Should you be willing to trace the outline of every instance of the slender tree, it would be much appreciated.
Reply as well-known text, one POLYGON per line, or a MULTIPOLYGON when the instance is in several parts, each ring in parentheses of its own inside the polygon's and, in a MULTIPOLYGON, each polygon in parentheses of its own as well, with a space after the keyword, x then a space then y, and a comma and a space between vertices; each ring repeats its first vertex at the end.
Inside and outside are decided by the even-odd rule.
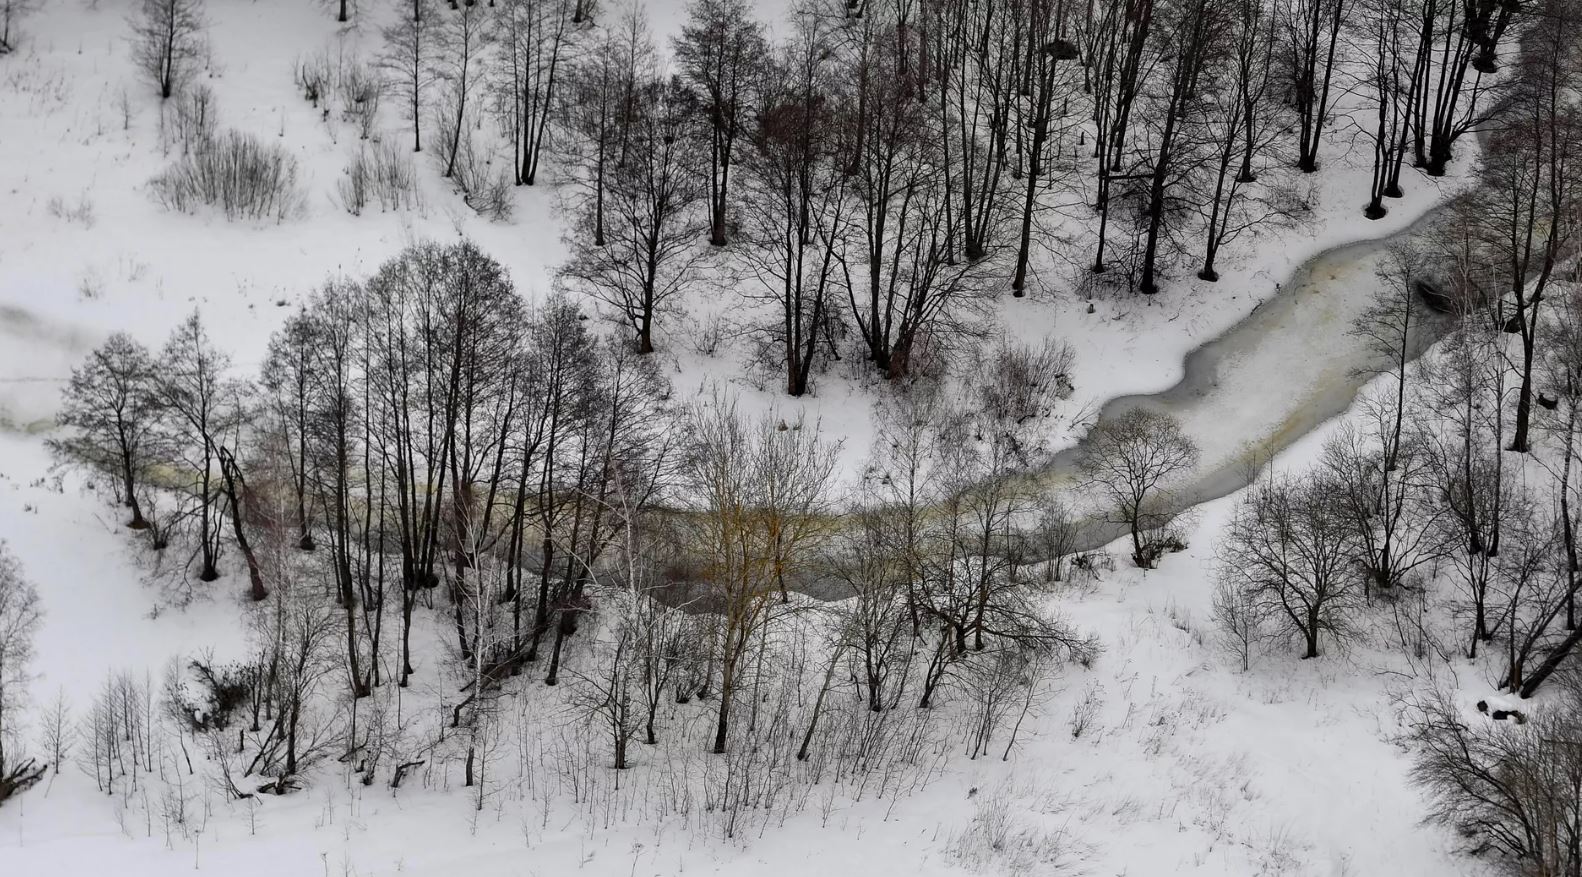
POLYGON ((133 22, 133 46, 136 63, 143 74, 154 84, 162 100, 171 98, 196 72, 203 59, 205 47, 205 17, 201 0, 141 0, 141 6, 133 22))
POLYGON ((400 0, 402 14, 383 31, 384 47, 379 60, 393 91, 401 100, 405 108, 406 119, 412 126, 414 151, 422 151, 423 110, 426 94, 435 81, 434 65, 435 45, 433 12, 427 0, 407 0, 400 0))
POLYGON ((708 160, 709 243, 717 247, 728 244, 728 213, 731 206, 731 176, 738 143, 748 129, 756 91, 761 87, 770 50, 746 0, 690 0, 687 22, 673 44, 673 53, 686 87, 686 96, 703 120, 702 126, 708 160))

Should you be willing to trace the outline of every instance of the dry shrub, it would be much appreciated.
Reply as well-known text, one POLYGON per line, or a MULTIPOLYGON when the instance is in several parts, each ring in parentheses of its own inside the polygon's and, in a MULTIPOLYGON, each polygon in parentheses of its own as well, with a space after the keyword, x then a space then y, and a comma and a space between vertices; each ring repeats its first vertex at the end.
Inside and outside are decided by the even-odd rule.
POLYGON ((409 155, 392 144, 379 143, 359 149, 337 187, 342 205, 352 215, 360 215, 369 204, 377 204, 382 212, 416 209, 420 204, 414 165, 409 155))
POLYGON ((201 205, 221 208, 227 219, 285 219, 297 210, 301 200, 297 185, 297 161, 280 146, 267 144, 253 136, 231 129, 182 157, 151 182, 155 195, 166 208, 192 213, 201 205))

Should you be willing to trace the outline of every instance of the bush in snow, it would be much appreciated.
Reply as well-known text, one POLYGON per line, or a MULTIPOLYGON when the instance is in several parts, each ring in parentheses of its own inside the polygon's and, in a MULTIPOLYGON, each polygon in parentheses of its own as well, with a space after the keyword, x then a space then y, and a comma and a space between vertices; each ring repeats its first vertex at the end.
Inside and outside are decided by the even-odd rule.
POLYGON ((497 168, 492 160, 479 155, 469 138, 463 138, 460 155, 456 167, 455 177, 461 188, 465 203, 480 215, 492 221, 501 222, 509 219, 513 210, 512 191, 513 187, 509 173, 509 163, 503 168, 497 168))
POLYGON ((392 144, 382 143, 361 148, 353 158, 337 188, 342 206, 353 215, 360 215, 369 204, 377 203, 382 211, 409 210, 420 206, 414 165, 409 155, 392 144))
POLYGON ((336 86, 342 109, 343 118, 357 125, 360 140, 369 140, 373 134, 380 100, 383 93, 383 83, 378 74, 359 61, 355 60, 342 66, 336 78, 336 86))
POLYGON ((52 197, 45 208, 49 215, 67 222, 77 223, 91 229, 95 223, 94 205, 85 192, 79 195, 75 204, 70 204, 61 196, 52 197))
POLYGON ((199 85, 184 90, 177 94, 174 99, 161 107, 162 140, 167 151, 174 146, 178 147, 181 154, 186 155, 206 147, 215 139, 218 115, 214 95, 209 86, 199 85))
POLYGON ((1013 806, 1010 789, 1002 789, 979 796, 975 787, 969 794, 977 799, 977 810, 968 828, 953 837, 948 848, 950 856, 969 870, 1015 874, 1046 874, 1079 873, 1087 851, 1063 829, 1048 831, 1027 823, 1018 812, 1022 808, 1013 806))
POLYGON ((333 69, 327 52, 322 51, 297 61, 293 74, 295 83, 301 91, 305 100, 309 101, 316 109, 321 101, 327 97, 333 77, 333 69))
POLYGON ((297 186, 297 162, 282 147, 266 144, 250 135, 230 129, 183 157, 152 181, 153 192, 165 207, 191 213, 202 204, 221 208, 228 219, 284 219, 294 211, 301 201, 297 186))
POLYGON ((1249 669, 1254 647, 1265 637, 1265 610, 1254 594, 1232 581, 1220 580, 1212 597, 1213 617, 1217 629, 1216 644, 1245 671, 1249 669))

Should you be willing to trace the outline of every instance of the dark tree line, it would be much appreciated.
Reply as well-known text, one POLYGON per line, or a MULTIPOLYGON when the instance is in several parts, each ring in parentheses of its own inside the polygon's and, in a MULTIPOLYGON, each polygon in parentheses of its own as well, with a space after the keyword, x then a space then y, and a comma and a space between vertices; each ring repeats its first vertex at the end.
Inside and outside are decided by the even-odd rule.
MULTIPOLYGON (((728 396, 677 409, 653 363, 623 339, 600 339, 579 306, 559 296, 528 308, 501 267, 469 243, 412 245, 365 279, 335 279, 308 295, 271 338, 256 379, 240 376, 194 313, 157 355, 117 334, 90 356, 67 387, 56 454, 83 469, 131 509, 133 535, 157 560, 182 555, 181 576, 202 583, 247 575, 254 652, 236 665, 193 664, 195 692, 170 682, 173 714, 214 746, 231 794, 244 795, 243 776, 267 777, 267 791, 290 792, 307 767, 341 750, 360 753, 380 726, 359 725, 358 703, 422 674, 457 683, 445 709, 450 727, 465 728, 466 782, 481 787, 498 703, 512 677, 531 671, 611 730, 616 768, 627 767, 629 739, 657 745, 664 702, 709 701, 712 753, 752 752, 764 738, 765 665, 805 651, 810 630, 834 637, 821 689, 797 728, 799 761, 815 757, 836 665, 846 666, 868 712, 889 717, 905 700, 927 709, 957 697, 983 706, 972 752, 985 752, 1009 691, 1033 685, 1051 661, 1092 658, 1097 645, 1046 610, 1017 521, 1038 513, 1058 546, 1059 501, 1010 477, 1048 456, 1040 430, 1069 393, 1070 349, 1003 344, 981 357, 967 385, 919 379, 896 401, 872 464, 884 478, 865 507, 848 518, 836 506, 836 448, 812 423, 739 413, 728 396), (443 631, 444 654, 422 653, 414 630, 443 631), (856 599, 825 608, 793 594, 799 589, 856 599)), ((95 749, 95 771, 112 789, 125 765, 95 749)))
POLYGON ((388 33, 383 65, 420 149, 423 128, 440 131, 439 163, 480 211, 506 209, 470 142, 485 111, 496 120, 511 155, 507 182, 534 186, 550 156, 558 180, 570 184, 569 257, 560 278, 624 326, 640 354, 675 343, 684 291, 726 286, 744 300, 756 361, 793 397, 808 393, 830 361, 853 355, 890 380, 933 369, 981 334, 988 301, 1007 284, 1015 297, 1055 282, 1052 266, 1088 264, 1094 283, 1153 293, 1188 266, 1202 280, 1217 281, 1225 249, 1262 227, 1295 221, 1309 207, 1286 168, 1316 172, 1343 94, 1363 95, 1376 164, 1365 213, 1376 218, 1404 191, 1403 167, 1442 175, 1459 138, 1480 127, 1493 103, 1484 84, 1516 9, 1425 0, 1163 0, 1118 0, 1077 7, 1052 0, 800 1, 782 37, 771 40, 744 0, 694 0, 671 47, 655 46, 642 8, 598 8, 569 0, 517 0, 491 5, 413 6, 388 33), (1085 200, 1096 214, 1079 235, 1050 229, 1085 200))

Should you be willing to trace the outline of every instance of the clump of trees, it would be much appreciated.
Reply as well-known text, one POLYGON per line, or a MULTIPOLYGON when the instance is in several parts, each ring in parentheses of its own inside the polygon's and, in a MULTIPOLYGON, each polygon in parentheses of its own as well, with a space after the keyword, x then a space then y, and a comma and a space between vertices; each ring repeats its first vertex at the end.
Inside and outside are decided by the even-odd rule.
MULTIPOLYGON (((756 341, 758 360, 793 397, 808 392, 827 363, 851 355, 892 381, 928 371, 983 335, 985 308, 1006 276, 1016 296, 1038 281, 1041 254, 1076 263, 1072 241, 1092 242, 1094 282, 1153 293, 1194 257, 1199 278, 1214 281, 1224 249, 1255 231, 1299 218, 1309 205, 1286 166, 1315 172, 1352 44, 1366 27, 1344 2, 1296 4, 1186 0, 1161 6, 1102 5, 1084 14, 1041 0, 999 9, 994 3, 828 6, 814 0, 799 4, 784 38, 771 42, 741 3, 697 0, 673 49, 680 75, 666 79, 641 10, 580 26, 556 6, 549 20, 511 23, 527 43, 504 51, 519 182, 532 183, 547 129, 576 192, 565 279, 629 328, 639 350, 657 349, 678 318, 679 291, 723 276, 746 297, 742 334, 756 341), (1097 223, 1079 237, 1043 233, 1047 208, 1090 197, 1097 223), (553 86, 565 102, 539 99, 553 86), (561 76, 542 74, 546 57, 561 76)), ((1457 63, 1436 74, 1443 42, 1494 48, 1500 34, 1435 7, 1387 18, 1403 47, 1402 28, 1424 21, 1404 98, 1392 91, 1405 72, 1386 78, 1375 213, 1402 190, 1400 159, 1420 139, 1424 171, 1440 174, 1456 139, 1476 125, 1483 87, 1457 63)))
POLYGON ((85 717, 80 759, 111 795, 169 775, 163 762, 191 742, 205 753, 212 786, 233 797, 289 792, 309 782, 314 765, 340 757, 368 783, 434 782, 453 763, 481 808, 504 780, 502 744, 515 721, 522 745, 567 746, 537 715, 576 716, 585 730, 568 770, 645 765, 714 800, 727 835, 765 808, 782 814, 807 796, 786 794, 789 783, 920 784, 952 716, 963 716, 971 756, 1015 746, 1015 718, 1063 661, 1092 661, 1098 644, 1050 610, 1018 529, 1023 516, 1043 511, 1055 528, 1055 498, 1010 476, 1048 458, 1047 428, 1070 394, 1071 350, 1057 344, 996 346, 970 378, 912 381, 897 399, 872 457, 876 489, 854 514, 839 507, 836 445, 801 417, 746 413, 725 393, 691 406, 676 406, 659 371, 624 338, 600 339, 575 301, 559 297, 528 307, 500 266, 469 243, 413 245, 363 279, 336 278, 310 294, 272 337, 256 378, 240 375, 194 313, 157 353, 117 335, 90 356, 69 385, 55 449, 62 462, 89 473, 141 524, 130 533, 191 592, 245 570, 250 646, 241 661, 222 666, 201 655, 167 675, 159 716, 146 682, 114 678, 85 717), (439 702, 436 711, 392 708, 415 676, 439 702), (745 777, 774 778, 760 794, 745 777))
POLYGON ((1574 840, 1582 826, 1582 803, 1577 794, 1582 785, 1582 762, 1579 758, 1579 717, 1575 691, 1568 691, 1563 699, 1533 712, 1494 715, 1467 709, 1443 692, 1436 692, 1411 705, 1409 735, 1415 746, 1411 777, 1429 793, 1431 818, 1459 832, 1472 853, 1499 855, 1514 874, 1531 875, 1565 873, 1582 867, 1582 857, 1574 840))
MULTIPOLYGON (((124 334, 116 334, 90 355, 88 364, 74 372, 59 419, 65 434, 50 445, 60 461, 112 476, 114 494, 133 514, 127 526, 147 533, 151 550, 164 552, 177 529, 196 536, 189 564, 200 581, 218 579, 223 528, 228 518, 251 571, 255 565, 241 522, 243 491, 236 455, 247 410, 241 385, 229 372, 229 358, 215 347, 196 311, 178 327, 157 357, 124 334)), ((254 598, 262 600, 263 590, 255 570, 251 576, 254 598)))
MULTIPOLYGON (((757 360, 793 397, 808 393, 827 364, 851 355, 891 381, 933 369, 983 336, 988 302, 1007 278, 1013 296, 1052 282, 1052 264, 1088 264, 1093 275, 1082 284, 1154 293, 1185 269, 1215 282, 1227 247, 1256 231, 1298 219, 1310 205, 1288 169, 1316 172, 1341 93, 1364 95, 1375 170, 1365 214, 1377 218, 1404 192, 1407 161, 1430 176, 1444 173, 1460 137, 1480 127, 1492 105, 1481 72, 1493 70, 1515 10, 1496 4, 1474 10, 1433 2, 1177 0, 1161 5, 1114 0, 1082 12, 1052 1, 848 4, 799 0, 783 37, 772 40, 742 0, 694 0, 670 50, 676 75, 661 62, 642 8, 600 10, 581 0, 445 4, 400 0, 374 73, 354 63, 351 77, 315 61, 303 85, 316 106, 343 84, 362 139, 370 138, 383 94, 393 98, 419 152, 429 131, 438 165, 473 209, 500 220, 513 209, 510 184, 535 185, 549 157, 571 194, 570 259, 560 278, 626 327, 639 353, 655 351, 681 324, 683 290, 718 284, 741 291, 743 334, 757 342, 757 360), (1096 215, 1055 231, 1044 223, 1084 200, 1096 215), (499 143, 478 135, 494 120, 499 143)), ((290 160, 223 143, 210 170, 174 168, 155 185, 167 203, 221 202, 229 215, 277 215, 292 186, 290 160), (256 209, 216 193, 237 179, 272 194, 256 209)), ((201 62, 203 15, 199 0, 147 0, 133 23, 139 64, 166 98, 176 97, 201 62)), ((341 199, 357 214, 375 192, 386 210, 405 201, 400 164, 364 156, 352 162, 341 199)))
MULTIPOLYGON (((1447 219, 1384 256, 1379 273, 1379 297, 1356 326, 1374 380, 1355 417, 1334 432, 1311 472, 1272 475, 1249 490, 1222 535, 1214 608, 1222 642, 1244 668, 1263 642, 1292 643, 1304 658, 1335 651, 1365 630, 1398 642, 1408 663, 1470 661, 1493 687, 1514 697, 1551 696, 1521 709, 1471 707, 1432 691, 1407 703, 1416 780, 1431 796, 1433 817, 1460 831, 1473 851, 1498 853, 1517 873, 1556 873, 1575 868, 1573 752, 1576 694, 1570 666, 1582 636, 1577 610, 1576 481, 1578 303, 1574 279, 1560 268, 1573 248, 1576 198, 1565 179, 1576 148, 1573 50, 1557 35, 1577 18, 1570 0, 1556 0, 1538 9, 1499 109, 1501 123, 1480 163, 1481 183, 1452 205, 1447 219)), ((1372 212, 1399 194, 1396 173, 1409 156, 1429 173, 1441 172, 1458 138, 1483 118, 1477 71, 1491 69, 1509 11, 1368 5, 1358 9, 1380 48, 1370 84, 1380 95, 1372 212)))

